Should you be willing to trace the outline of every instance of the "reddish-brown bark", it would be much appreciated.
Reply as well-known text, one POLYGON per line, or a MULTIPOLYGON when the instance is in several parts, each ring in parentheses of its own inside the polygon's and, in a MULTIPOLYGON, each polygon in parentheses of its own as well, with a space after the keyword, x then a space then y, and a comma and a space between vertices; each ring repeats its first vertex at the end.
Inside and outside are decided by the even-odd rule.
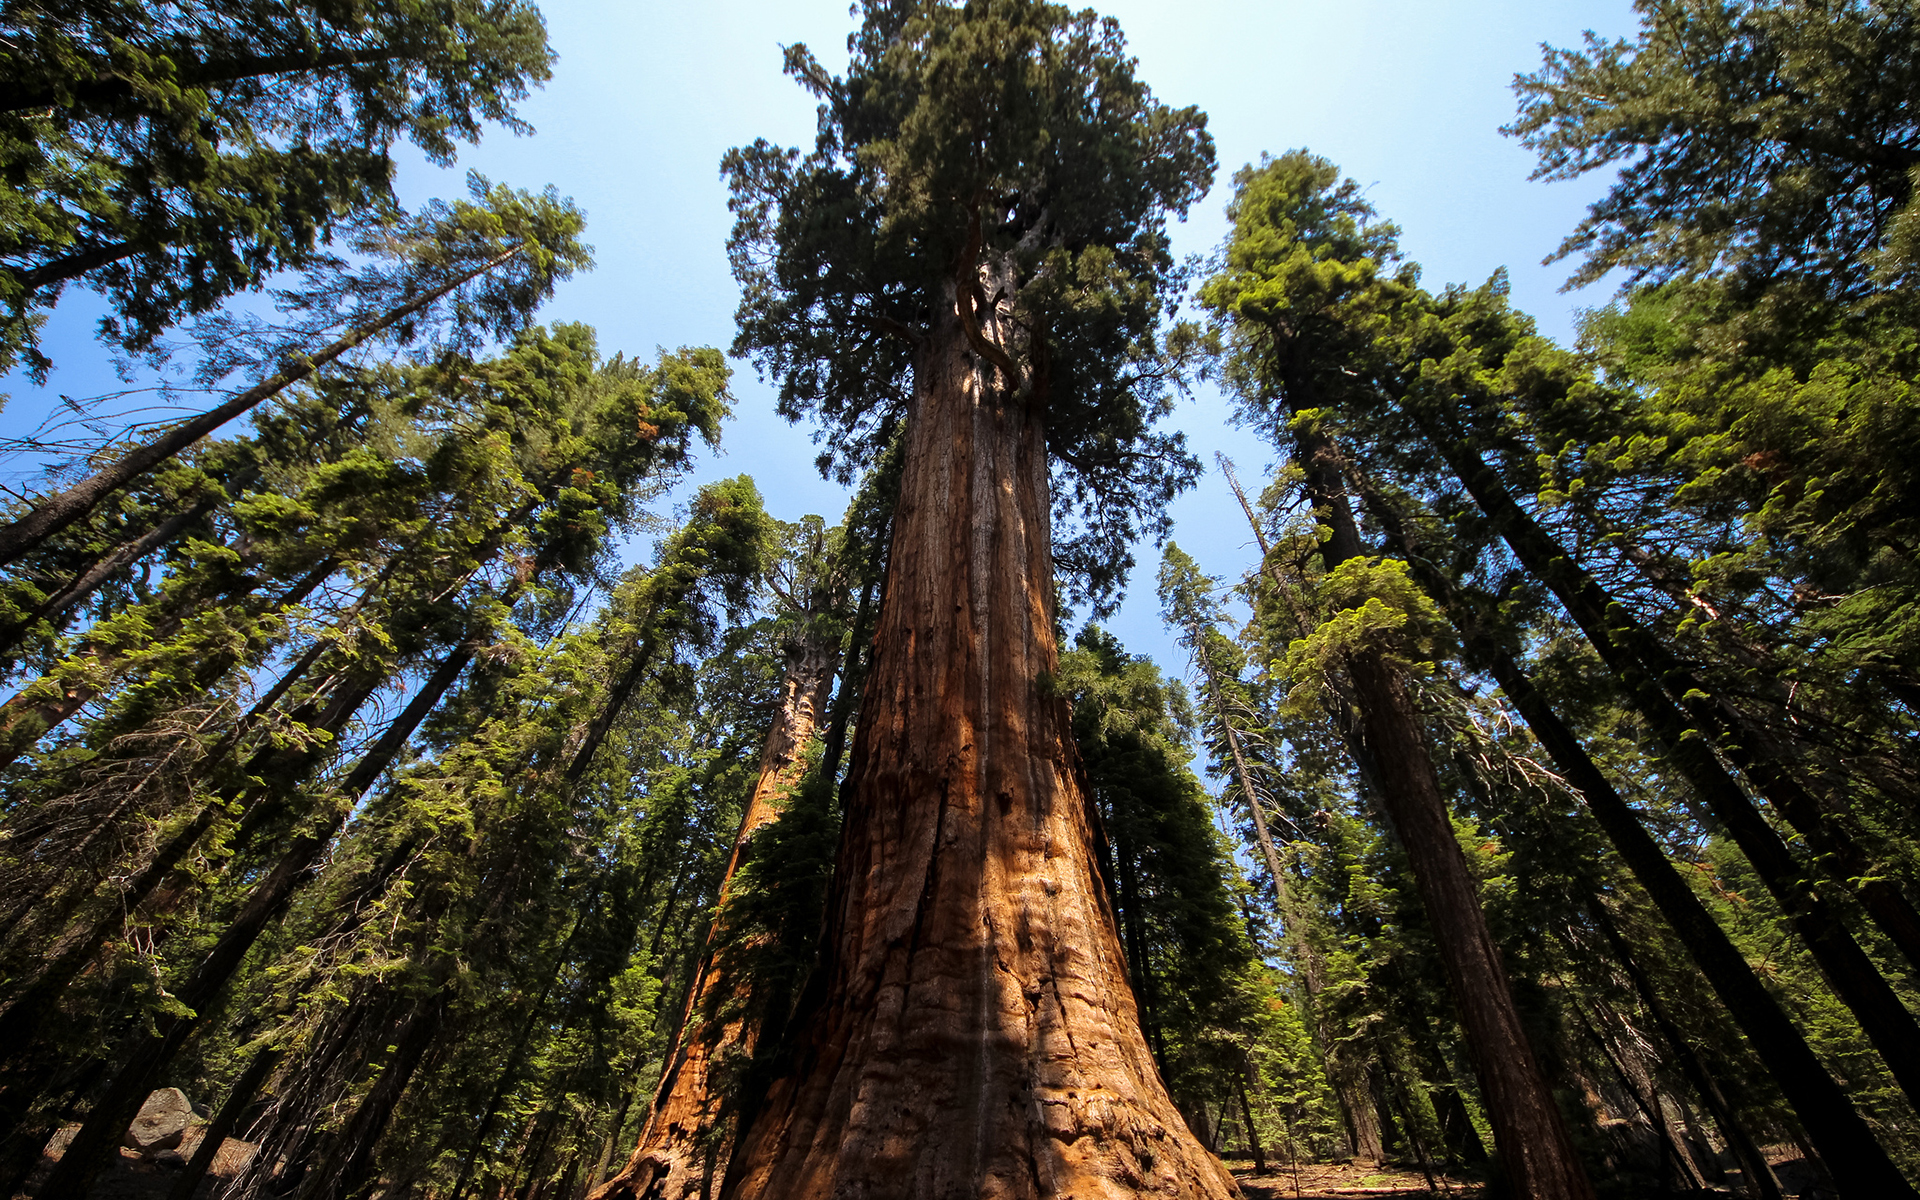
MULTIPOLYGON (((761 1030, 725 1005, 720 989, 726 985, 713 967, 713 950, 723 931, 715 927, 683 1014, 676 1052, 663 1074, 651 1113, 627 1167, 592 1193, 588 1200, 675 1200, 711 1196, 717 1182, 712 1176, 726 1165, 730 1144, 727 1088, 718 1076, 723 1063, 752 1056, 761 1030)), ((734 842, 721 890, 721 920, 728 888, 755 833, 779 816, 782 800, 793 794, 806 768, 805 748, 823 720, 837 659, 837 646, 803 638, 790 648, 781 703, 763 746, 758 778, 734 842)))
MULTIPOLYGON (((1190 1133, 1159 1079, 1145 1042, 1094 853, 1097 833, 1071 737, 1066 706, 1047 684, 1055 667, 1046 444, 1038 412, 989 362, 1018 356, 982 356, 950 294, 920 346, 888 580, 856 736, 818 1000, 798 1020, 792 1068, 772 1087, 743 1136, 723 1194, 735 1200, 800 1200, 818 1197, 1226 1197, 1236 1192, 1229 1175, 1190 1133)), ((1013 345, 1007 316, 987 308, 981 332, 1001 349, 1013 345)))

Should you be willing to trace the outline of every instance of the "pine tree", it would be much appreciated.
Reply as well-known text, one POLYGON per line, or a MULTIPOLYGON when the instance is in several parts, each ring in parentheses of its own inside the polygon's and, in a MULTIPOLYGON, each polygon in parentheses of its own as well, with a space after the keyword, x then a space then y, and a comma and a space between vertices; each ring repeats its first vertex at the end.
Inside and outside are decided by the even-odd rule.
MULTIPOLYGON (((417 474, 417 486, 363 489, 379 475, 377 453, 355 450, 346 473, 323 466, 309 495, 262 494, 244 509, 249 527, 280 543, 324 554, 330 528, 337 549, 370 540, 384 562, 336 635, 321 634, 267 698, 286 707, 230 772, 224 757, 263 732, 243 725, 225 735, 231 744, 204 762, 210 793, 181 809, 192 816, 131 877, 115 911, 152 921, 198 890, 182 858, 216 829, 224 829, 207 865, 240 885, 219 899, 204 959, 196 961, 188 945, 177 994, 196 996, 200 1017, 176 1009, 160 1013, 163 1038, 139 1038, 49 1188, 79 1187, 97 1163, 91 1141, 118 1135, 115 1110, 145 1098, 144 1079, 172 1059, 329 848, 360 795, 387 773, 456 682, 517 615, 539 624, 543 610, 598 567, 611 533, 634 522, 639 495, 685 466, 693 437, 715 438, 726 406, 724 365, 713 350, 664 355, 651 371, 621 359, 598 364, 589 330, 531 331, 494 362, 445 360, 383 379, 398 392, 398 482, 417 474), (358 711, 377 691, 405 679, 413 689, 403 709, 318 787, 308 783, 358 711), (443 421, 444 436, 418 436, 443 421)), ((127 917, 94 922, 0 1016, 21 1039, 3 1099, 23 1113, 48 1083, 42 1050, 31 1037, 92 951, 127 917)), ((696 569, 654 605, 673 638, 693 638, 704 620, 684 599, 714 559, 758 542, 750 529, 695 542, 696 569)), ((739 497, 718 498, 716 513, 760 511, 750 486, 739 497)), ((491 688, 484 669, 468 690, 491 688)), ((428 1046, 434 1018, 417 1027, 428 1046)), ((366 1128, 376 1138, 384 1117, 366 1128)))
POLYGON ((1205 285, 1203 297, 1236 337, 1241 403, 1252 418, 1288 437, 1318 521, 1330 530, 1322 545, 1323 591, 1333 610, 1311 640, 1312 651, 1344 673, 1379 774, 1380 797, 1411 859, 1468 1036, 1504 1166, 1522 1196, 1588 1196, 1593 1194, 1513 1004, 1506 971, 1473 891, 1403 673, 1416 645, 1398 631, 1416 634, 1420 611, 1397 610, 1404 587, 1404 566, 1367 555, 1338 466, 1338 450, 1318 420, 1318 410, 1339 403, 1344 350, 1364 349, 1343 319, 1348 304, 1362 311, 1411 281, 1406 276, 1372 285, 1393 257, 1392 230, 1363 224, 1367 212, 1350 185, 1336 192, 1330 166, 1296 153, 1240 173, 1232 213, 1236 223, 1223 270, 1205 285))
POLYGON ((225 1, 153 8, 101 0, 49 5, 9 4, 0 14, 0 166, 14 199, 0 219, 0 368, 23 358, 39 373, 51 365, 36 347, 36 329, 68 283, 82 282, 109 299, 108 339, 141 350, 180 320, 261 285, 272 273, 324 260, 328 241, 365 220, 395 213, 390 146, 403 135, 437 163, 451 162, 458 141, 477 141, 485 121, 526 132, 512 106, 546 78, 551 57, 539 12, 524 3, 356 8, 225 1))

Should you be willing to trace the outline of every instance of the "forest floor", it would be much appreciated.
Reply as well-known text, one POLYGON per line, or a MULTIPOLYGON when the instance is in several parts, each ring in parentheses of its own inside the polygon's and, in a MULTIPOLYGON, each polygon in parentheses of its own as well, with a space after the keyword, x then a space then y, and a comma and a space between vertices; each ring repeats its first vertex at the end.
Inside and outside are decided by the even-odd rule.
MULTIPOLYGON (((1484 1189, 1479 1181, 1435 1171, 1436 1188, 1430 1188, 1420 1169, 1387 1165, 1375 1166, 1350 1163, 1299 1163, 1297 1182, 1292 1164, 1275 1165, 1270 1159, 1268 1172, 1256 1174, 1250 1159, 1225 1159, 1249 1200, 1331 1200, 1347 1197, 1379 1197, 1388 1200, 1425 1200, 1455 1197, 1465 1200, 1481 1197, 1484 1189)), ((1822 1187, 1825 1173, 1805 1162, 1792 1147, 1767 1147, 1766 1154, 1778 1177, 1784 1194, 1790 1197, 1827 1197, 1833 1194, 1822 1187)), ((1726 1184, 1683 1195, 1707 1198, 1744 1196, 1737 1169, 1731 1169, 1726 1184)), ((1681 1193, 1661 1193, 1678 1198, 1681 1193)))
MULTIPOLYGON (((1270 1163, 1267 1173, 1255 1174, 1251 1160, 1228 1158, 1227 1163, 1249 1200, 1332 1200, 1349 1197, 1377 1197, 1386 1200, 1476 1200, 1484 1193, 1481 1182, 1436 1171, 1437 1191, 1428 1187, 1426 1177, 1416 1168, 1338 1163, 1301 1163, 1297 1166, 1270 1163)), ((143 1159, 136 1151, 121 1149, 119 1163, 96 1181, 88 1200, 167 1200, 184 1162, 193 1155, 205 1126, 191 1125, 176 1152, 159 1161, 143 1159)), ((254 1151, 254 1144, 229 1138, 215 1157, 195 1200, 208 1200, 215 1189, 235 1177, 254 1151)), ((1826 1194, 1800 1190, 1811 1185, 1815 1174, 1783 1146, 1770 1155, 1788 1196, 1826 1194)), ((26 1190, 12 1200, 30 1200, 30 1194, 56 1162, 78 1126, 73 1126, 55 1136, 26 1190)), ((1716 1188, 1698 1195, 1714 1197, 1731 1196, 1734 1192, 1716 1188)))
POLYGON ((1481 1184, 1437 1171, 1434 1176, 1440 1190, 1430 1190, 1425 1176, 1416 1168, 1408 1169, 1387 1165, 1376 1166, 1347 1163, 1298 1163, 1297 1178, 1292 1164, 1269 1162, 1269 1172, 1255 1175, 1251 1160, 1226 1160, 1249 1200, 1331 1200, 1336 1197, 1426 1198, 1431 1197, 1480 1197, 1482 1190, 1481 1184))
MULTIPOLYGON (((166 1200, 187 1161, 193 1157, 206 1126, 198 1123, 189 1126, 177 1151, 157 1161, 145 1159, 136 1151, 124 1148, 119 1150, 120 1162, 97 1178, 88 1200, 166 1200)), ((196 1193, 196 1200, 209 1197, 215 1183, 229 1182, 247 1162, 255 1148, 253 1144, 230 1138, 221 1147, 196 1193)), ((43 1154, 40 1165, 29 1178, 26 1193, 16 1193, 14 1200, 25 1200, 50 1171, 79 1127, 70 1126, 57 1133, 43 1154)))

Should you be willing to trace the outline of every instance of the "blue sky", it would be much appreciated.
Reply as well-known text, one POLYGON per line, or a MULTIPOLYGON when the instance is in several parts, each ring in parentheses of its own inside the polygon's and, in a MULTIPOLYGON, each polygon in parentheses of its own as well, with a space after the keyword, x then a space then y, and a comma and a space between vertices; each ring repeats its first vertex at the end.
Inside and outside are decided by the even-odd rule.
MULTIPOLYGON (((1513 115, 1512 75, 1538 66, 1540 42, 1573 45, 1587 28, 1610 38, 1630 35, 1637 23, 1625 0, 1544 5, 1507 0, 1457 4, 1395 0, 1331 3, 1118 0, 1103 8, 1125 28, 1145 79, 1164 102, 1203 107, 1218 145, 1221 181, 1174 236, 1178 253, 1207 252, 1224 236, 1225 180, 1260 153, 1304 146, 1338 163, 1403 231, 1403 245, 1430 285, 1481 281, 1502 265, 1511 270, 1514 300, 1552 337, 1570 338, 1577 309, 1605 302, 1606 288, 1560 295, 1566 265, 1539 266, 1605 186, 1601 178, 1554 184, 1528 182, 1531 156, 1497 129, 1513 115)), ((406 157, 399 188, 406 201, 461 194, 468 167, 525 189, 551 183, 586 209, 597 269, 563 285, 542 316, 594 324, 603 350, 650 356, 654 347, 730 343, 735 292, 722 248, 730 220, 717 164, 726 148, 760 137, 792 145, 811 141, 814 103, 780 73, 780 45, 805 41, 830 68, 844 63, 849 18, 844 0, 756 0, 695 5, 595 4, 564 0, 543 4, 558 57, 552 82, 520 110, 539 132, 525 139, 493 132, 449 173, 406 157)), ((697 480, 751 473, 777 516, 840 515, 845 495, 813 473, 810 431, 774 416, 771 392, 743 362, 734 381, 739 402, 719 456, 702 462, 697 480)), ((1233 456, 1251 487, 1274 456, 1255 439, 1229 425, 1224 399, 1205 388, 1173 416, 1210 469, 1200 486, 1174 504, 1175 538, 1211 572, 1236 578, 1252 559, 1244 524, 1211 463, 1215 449, 1233 456)), ((46 331, 59 368, 47 391, 84 396, 113 386, 102 349, 88 340, 94 308, 75 292, 46 331)), ((1110 626, 1135 652, 1151 653, 1174 674, 1186 664, 1160 625, 1151 589, 1159 553, 1144 545, 1128 603, 1110 626)), ((51 397, 13 379, 0 433, 24 433, 46 409, 51 397)))

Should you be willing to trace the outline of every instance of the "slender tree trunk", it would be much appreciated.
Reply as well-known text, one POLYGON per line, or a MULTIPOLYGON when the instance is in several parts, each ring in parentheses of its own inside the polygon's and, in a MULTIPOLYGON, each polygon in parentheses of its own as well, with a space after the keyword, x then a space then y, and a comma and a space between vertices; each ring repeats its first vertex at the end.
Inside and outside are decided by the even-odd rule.
POLYGON ((1379 1163, 1385 1156, 1371 1098, 1356 1080, 1365 1072, 1365 1064, 1352 1062, 1351 1039, 1337 1036, 1319 999, 1325 984, 1325 966, 1308 933, 1306 912, 1293 893, 1260 806, 1240 740, 1225 706, 1221 681, 1203 651, 1196 655, 1201 662, 1212 718, 1229 745, 1230 757, 1256 833, 1256 840, 1275 885, 1275 900, 1299 968, 1330 1083, 1347 1114, 1351 1149, 1355 1157, 1379 1163))
MULTIPOLYGON (((1636 992, 1667 1046, 1671 1059, 1692 1086, 1723 1133, 1722 1136, 1741 1164, 1759 1200, 1780 1200, 1780 1187, 1758 1144, 1688 1037, 1677 1027, 1658 992, 1640 965, 1613 917, 1599 897, 1589 897, 1587 908, 1612 950, 1615 960, 1633 983, 1636 992)), ((1864 1173, 1859 1166, 1844 1184, 1851 1190, 1868 1190, 1893 1197, 1903 1193, 1881 1187, 1887 1176, 1864 1173)), ((1799 1099, 1788 1091, 1789 1103, 1797 1108, 1799 1099)), ((1884 1151, 1873 1145, 1877 1157, 1885 1161, 1884 1151)), ((1863 1169, 1872 1172, 1874 1165, 1870 1160, 1863 1169)), ((1851 1119, 1864 1130, 1856 1113, 1851 1119)))
MULTIPOLYGON (((304 73, 338 67, 383 62, 411 54, 405 49, 385 47, 362 48, 255 56, 204 63, 194 62, 184 56, 177 62, 171 82, 183 91, 271 75, 304 73)), ((133 97, 135 89, 129 80, 104 68, 94 80, 73 82, 64 105, 53 91, 25 92, 11 86, 0 88, 0 113, 10 113, 56 105, 81 111, 133 97)))
MULTIPOLYGON (((816 1003, 798 1026, 798 1055, 744 1132, 724 1194, 732 1200, 810 1200, 838 1195, 1003 1197, 1161 1195, 1226 1198, 1235 1188, 1223 1167, 1197 1143, 1160 1082, 1142 1033, 1094 852, 1094 821, 1065 706, 1046 683, 1056 669, 1046 449, 1037 413, 975 356, 951 291, 918 354, 902 489, 871 671, 862 703, 816 1003)), ((987 334, 1008 345, 1010 320, 990 311, 987 334)))
MULTIPOLYGON (((624 1140, 622 1136, 627 1114, 638 1091, 638 1084, 630 1084, 622 1090, 620 1102, 615 1111, 594 1166, 586 1178, 586 1187, 589 1192, 597 1189, 611 1164, 618 1146, 624 1140)), ((459 1195, 456 1191, 453 1200, 459 1200, 459 1195)))
POLYGON ((242 1115, 283 1055, 282 1049, 270 1046, 257 1051, 212 1120, 205 1129, 194 1154, 168 1194, 167 1200, 192 1200, 221 1146, 234 1132, 242 1115))
POLYGON ((85 1200, 90 1184, 158 1078, 200 1024, 260 935, 293 895, 311 877, 320 858, 350 814, 355 800, 382 775, 414 732, 473 658, 474 647, 468 642, 449 653, 399 715, 368 750, 340 786, 335 819, 323 828, 310 829, 291 838, 279 860, 255 885, 241 909, 187 980, 172 993, 192 1015, 161 1017, 157 1035, 141 1039, 125 1058, 106 1094, 99 1099, 56 1168, 37 1195, 37 1200, 85 1200))
MULTIPOLYGON (((230 729, 201 760, 192 764, 188 775, 196 781, 219 767, 295 683, 305 675, 331 645, 322 639, 305 651, 230 729)), ((71 866, 117 828, 120 818, 140 797, 145 788, 159 773, 158 768, 127 789, 112 811, 96 822, 78 844, 53 851, 65 860, 63 873, 72 874, 71 866)), ((11 899, 14 907, 0 918, 0 928, 12 928, 35 910, 57 889, 57 878, 43 887, 26 890, 11 899)), ((97 880, 90 876, 70 885, 62 898, 51 906, 56 914, 52 921, 41 922, 47 928, 65 920, 97 890, 97 880)), ((150 862, 162 860, 179 847, 173 861, 186 852, 206 826, 177 832, 150 862)), ((118 909, 129 913, 147 897, 135 876, 132 880, 116 878, 123 899, 118 909)), ((31 825, 14 833, 17 843, 38 836, 31 825)), ((204 809, 195 824, 217 815, 204 809)), ((0 1047, 9 1043, 8 1035, 0 1028, 0 1047)))
POLYGON ((525 1053, 536 1027, 543 1022, 546 1004, 562 973, 571 962, 571 951, 584 923, 594 912, 601 894, 597 885, 574 920, 546 975, 541 991, 530 1007, 491 1094, 486 1108, 476 1126, 470 1147, 449 1195, 449 1200, 461 1200, 474 1170, 481 1158, 485 1142, 500 1108, 522 1067, 525 1053))
POLYGON ((1145 920, 1143 916, 1138 861, 1131 841, 1124 831, 1114 837, 1113 850, 1117 868, 1116 897, 1120 920, 1120 930, 1129 978, 1136 999, 1142 1031, 1157 1067, 1163 1069, 1167 1057, 1162 1029, 1158 983, 1152 971, 1145 920))
MULTIPOLYGON (((105 940, 125 925, 236 799, 230 795, 206 802, 195 818, 173 834, 148 863, 121 881, 119 903, 84 930, 74 932, 53 947, 39 974, 0 1014, 0 1047, 27 1047, 33 1043, 46 1019, 53 1015, 66 988, 91 961, 105 940)), ((256 798, 250 808, 278 807, 324 751, 325 742, 269 751, 256 774, 269 780, 266 798, 256 798)), ((309 725, 316 732, 337 735, 385 678, 381 674, 363 678, 357 686, 333 698, 309 725)), ((320 642, 282 678, 248 717, 254 718, 272 704, 328 645, 320 642)), ((237 728, 226 740, 230 744, 245 732, 237 728)), ((228 845, 225 856, 231 857, 239 848, 228 845)), ((226 745, 209 758, 226 753, 226 745)), ((159 908, 167 907, 164 892, 159 908)), ((0 1060, 10 1051, 0 1050, 0 1060)))
MULTIPOLYGON (((1377 650, 1362 649, 1348 655, 1347 663, 1365 739, 1380 772, 1380 800, 1406 852, 1456 1001, 1502 1163, 1519 1197, 1592 1199, 1593 1192, 1515 1008, 1503 961, 1489 931, 1439 786, 1423 730, 1406 685, 1377 650)), ((1326 569, 1364 554, 1332 443, 1322 434, 1304 428, 1296 434, 1296 457, 1306 473, 1307 490, 1332 535, 1321 545, 1326 569)))
MULTIPOLYGON (((1444 577, 1424 567, 1422 555, 1411 551, 1405 555, 1422 585, 1450 616, 1473 658, 1487 668, 1563 777, 1578 792, 1625 865, 1653 901, 1788 1100, 1826 1160, 1844 1164, 1833 1176, 1842 1187, 1862 1195, 1915 1196, 1840 1086, 1824 1068, 1795 1025, 1622 798, 1510 654, 1483 634, 1444 577)), ((1639 974, 1608 920, 1604 926, 1625 969, 1635 976, 1644 999, 1658 1003, 1653 989, 1639 974)), ((1402 521, 1371 492, 1370 508, 1408 552, 1402 521)), ((1697 1073, 1682 1063, 1704 1100, 1713 1083, 1702 1069, 1697 1073)), ((1684 1037, 1657 1012, 1677 1052, 1686 1049, 1684 1037)))
POLYGON ((219 429, 223 425, 336 360, 380 332, 420 312, 464 284, 506 263, 524 249, 517 244, 369 323, 355 328, 310 356, 302 356, 252 388, 126 452, 70 488, 41 498, 27 513, 0 528, 0 567, 14 562, 53 535, 85 516, 116 490, 219 429))
POLYGON ((1842 917, 1806 878, 1807 873, 1699 734, 1699 726, 1671 700, 1661 683, 1629 646, 1645 644, 1645 634, 1508 494, 1496 475, 1465 443, 1430 434, 1474 499, 1528 570, 1551 587, 1663 745, 1671 761, 1739 847, 1794 924, 1839 998, 1849 1007, 1911 1101, 1920 1105, 1920 1024, 1857 943, 1842 917))
MULTIPOLYGON (((1679 1175, 1690 1190, 1697 1190, 1700 1182, 1694 1175, 1690 1158, 1679 1149, 1663 1116, 1658 1110, 1657 1083, 1648 1075, 1644 1087, 1613 1044, 1602 1032, 1595 1020, 1588 1016, 1569 989, 1567 993, 1569 1006, 1593 1045, 1598 1049, 1620 1085, 1658 1139, 1662 1148, 1663 1167, 1661 1174, 1664 1181, 1679 1175)), ((1779 1200, 1777 1190, 1769 1200, 1779 1200)))
MULTIPOLYGON (((1873 920, 1913 968, 1920 968, 1920 912, 1902 889, 1894 872, 1870 851, 1876 834, 1863 827, 1851 807, 1849 793, 1856 782, 1812 769, 1766 724, 1721 694, 1711 694, 1689 666, 1663 642, 1635 624, 1623 608, 1613 613, 1616 634, 1666 686, 1687 714, 1805 840, 1812 855, 1830 879, 1854 892, 1873 920)), ((1708 619, 1708 632, 1732 654, 1768 701, 1791 713, 1793 689, 1773 674, 1762 649, 1733 634, 1720 614, 1671 577, 1645 548, 1628 543, 1622 552, 1672 601, 1692 607, 1708 619)), ((1885 779, 1891 793, 1912 804, 1912 791, 1885 779)))
MULTIPOLYGON (((1318 998, 1325 984, 1325 965, 1307 933, 1305 911, 1293 897, 1256 796, 1241 744, 1224 700, 1223 685, 1211 660, 1198 653, 1216 721, 1228 741, 1235 772, 1247 801, 1260 849, 1276 885, 1276 902, 1294 946, 1330 1085, 1345 1115, 1350 1147, 1355 1159, 1384 1162, 1385 1150, 1372 1100, 1363 1083, 1368 1064, 1353 1061, 1354 1038, 1337 1036, 1318 998)), ((1283 601, 1284 588, 1272 566, 1268 540, 1228 458, 1219 454, 1215 457, 1249 524, 1261 556, 1261 570, 1274 588, 1276 604, 1283 601)), ((1379 793, 1379 770, 1344 705, 1332 706, 1329 715, 1349 750, 1370 794, 1379 793)), ((1191 631, 1197 640, 1201 631, 1191 631)))
MULTIPOLYGON (((1653 900, 1802 1121, 1826 1161, 1838 1163, 1834 1179, 1845 1189, 1892 1197, 1914 1195, 1843 1090, 1821 1064, 1793 1022, 1666 857, 1664 852, 1509 656, 1501 654, 1490 661, 1491 672, 1560 771, 1580 793, 1621 859, 1653 900)), ((1685 1045, 1677 1028, 1672 1038, 1685 1045)), ((1649 986, 1642 996, 1654 996, 1649 986)))
POLYGON ((864 652, 869 649, 872 635, 871 610, 876 584, 870 578, 862 587, 843 661, 838 671, 840 685, 834 696, 824 736, 820 770, 823 778, 829 780, 837 778, 845 750, 846 732, 860 688, 866 674, 864 652))
POLYGON ((1267 1173, 1266 1157, 1249 1103, 1246 1076, 1253 1074, 1253 1066, 1250 1060, 1245 1063, 1245 1074, 1236 1076, 1235 1081, 1238 1097, 1246 1124, 1250 1153, 1254 1163, 1255 1175, 1263 1175, 1267 1173))
MULTIPOLYGON (((116 664, 128 654, 126 650, 86 644, 58 668, 10 697, 0 708, 0 766, 10 765, 46 734, 78 712, 108 685, 100 677, 115 670, 116 664)), ((333 559, 326 559, 268 605, 280 610, 301 603, 336 569, 333 559)), ((189 597, 161 616, 146 644, 151 645, 177 633, 194 615, 202 597, 189 597)), ((238 654, 224 652, 197 663, 192 682, 203 692, 238 661, 238 654)), ((257 587, 259 580, 243 574, 204 598, 206 603, 238 603, 257 587)))
MULTIPOLYGON (((350 1200, 362 1192, 375 1173, 374 1151, 412 1079, 436 1041, 445 1021, 448 998, 443 989, 417 1003, 393 1038, 393 1055, 342 1131, 335 1148, 345 1150, 325 1178, 302 1189, 302 1200, 350 1200)), ((451 972, 441 971, 442 981, 451 972)))
POLYGON ((781 804, 798 787, 805 765, 804 750, 824 718, 835 672, 837 648, 817 640, 802 640, 788 655, 781 701, 763 747, 758 778, 735 839, 716 906, 716 920, 694 978, 679 1025, 673 1053, 663 1071, 654 1106, 627 1167, 593 1194, 597 1200, 682 1200, 711 1192, 710 1165, 728 1160, 732 1140, 727 1130, 734 1108, 725 1076, 728 1060, 747 1060, 755 1053, 761 1031, 748 1017, 729 1013, 728 1007, 752 981, 732 981, 732 995, 721 994, 728 984, 715 969, 714 949, 723 936, 728 885, 744 860, 754 834, 778 818, 781 804))
POLYGON ((15 623, 0 628, 0 666, 10 663, 15 652, 35 624, 44 620, 58 628, 66 616, 117 573, 146 555, 170 543, 188 526, 213 510, 225 493, 204 496, 140 535, 130 539, 105 554, 67 584, 54 592, 32 612, 15 623))

